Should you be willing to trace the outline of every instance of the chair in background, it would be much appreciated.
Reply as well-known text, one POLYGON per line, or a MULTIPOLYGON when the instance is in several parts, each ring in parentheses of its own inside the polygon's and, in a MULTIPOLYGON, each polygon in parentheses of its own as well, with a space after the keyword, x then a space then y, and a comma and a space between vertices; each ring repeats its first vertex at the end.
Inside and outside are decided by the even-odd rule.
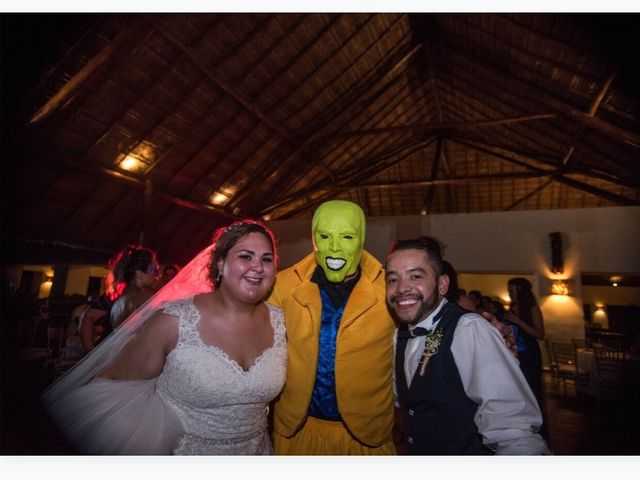
POLYGON ((47 327, 47 356, 45 366, 45 372, 47 376, 47 380, 51 381, 55 380, 67 370, 77 363, 78 358, 69 359, 65 357, 65 328, 63 324, 47 327))
POLYGON ((576 350, 580 348, 586 348, 586 339, 584 338, 572 338, 572 343, 574 346, 574 347, 576 350))
POLYGON ((45 368, 47 371, 51 368, 52 364, 59 356, 62 349, 64 337, 64 326, 51 324, 47 326, 47 353, 46 357, 45 368))
POLYGON ((60 353, 63 340, 64 329, 63 326, 56 326, 51 324, 46 326, 46 342, 44 346, 40 343, 36 346, 20 349, 20 359, 24 366, 28 367, 29 371, 29 375, 39 382, 47 383, 50 379, 50 375, 54 363, 60 353))
POLYGON ((63 324, 52 324, 47 327, 47 351, 44 368, 45 381, 48 383, 55 380, 65 372, 69 368, 75 364, 78 360, 70 361, 64 357, 65 327, 63 324))
POLYGON ((622 352, 624 349, 624 343, 625 337, 623 334, 615 332, 599 332, 593 335, 592 344, 593 348, 600 347, 608 350, 622 352))
POLYGON ((599 344, 594 344, 594 351, 596 362, 596 373, 598 385, 598 395, 597 400, 599 406, 602 396, 612 399, 623 399, 628 386, 629 360, 628 355, 622 349, 618 350, 599 344))
POLYGON ((556 392, 558 392, 560 382, 562 382, 564 395, 567 395, 567 382, 573 383, 577 396, 583 396, 588 379, 588 373, 579 372, 577 365, 577 357, 576 348, 573 343, 568 343, 548 340, 546 341, 550 359, 550 363, 552 375, 556 386, 556 392))

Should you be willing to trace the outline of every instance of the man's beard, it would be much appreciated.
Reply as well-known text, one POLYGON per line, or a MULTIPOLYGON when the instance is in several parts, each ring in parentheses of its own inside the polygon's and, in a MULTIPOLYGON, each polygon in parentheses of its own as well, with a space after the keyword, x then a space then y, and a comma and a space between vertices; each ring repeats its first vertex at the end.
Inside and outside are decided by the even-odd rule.
POLYGON ((392 296, 391 301, 387 300, 387 307, 393 319, 399 324, 415 325, 416 324, 427 317, 436 308, 440 301, 440 298, 437 292, 435 292, 425 301, 423 294, 414 295, 413 297, 418 299, 422 303, 416 314, 413 318, 408 320, 401 318, 393 307, 396 298, 404 296, 402 295, 392 296))

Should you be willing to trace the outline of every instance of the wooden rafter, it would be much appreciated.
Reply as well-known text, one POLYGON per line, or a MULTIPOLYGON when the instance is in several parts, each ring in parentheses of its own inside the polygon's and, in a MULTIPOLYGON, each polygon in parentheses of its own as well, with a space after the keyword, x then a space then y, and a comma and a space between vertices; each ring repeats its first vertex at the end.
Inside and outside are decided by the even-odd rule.
POLYGON ((274 131, 278 133, 282 139, 295 146, 299 145, 299 141, 295 140, 292 134, 280 125, 275 122, 254 103, 252 102, 225 80, 215 73, 203 62, 195 51, 182 43, 174 34, 158 22, 154 22, 154 26, 158 30, 173 44, 180 50, 208 77, 220 88, 242 105, 245 109, 254 115, 268 126, 274 131))
POLYGON ((350 184, 342 185, 342 187, 349 189, 353 188, 376 189, 418 188, 431 186, 460 185, 472 184, 478 182, 502 181, 523 179, 542 178, 546 178, 551 176, 558 172, 553 171, 543 172, 517 172, 506 174, 467 176, 463 177, 441 178, 429 180, 399 181, 400 182, 383 182, 350 184))
POLYGON ((628 131, 601 119, 591 117, 586 113, 576 110, 573 106, 569 105, 542 91, 538 86, 514 76, 505 71, 493 61, 485 58, 482 63, 472 56, 464 52, 442 44, 441 46, 447 49, 447 55, 460 58, 481 73, 499 77, 519 90, 528 93, 531 97, 539 100, 545 110, 550 109, 587 127, 598 131, 610 137, 638 148, 640 148, 640 135, 628 131))
MULTIPOLYGON (((440 135, 436 141, 436 145, 434 151, 431 168, 430 176, 430 180, 435 180, 437 176, 440 167, 440 163, 441 153, 443 145, 443 139, 440 135)), ((423 205, 427 212, 431 214, 432 204, 435 192, 435 185, 431 184, 426 187, 423 205)))
POLYGON ((359 184, 363 178, 367 178, 389 168, 393 165, 402 161, 415 152, 427 148, 434 139, 433 138, 426 141, 418 142, 414 142, 408 146, 404 146, 382 155, 375 159, 369 159, 368 163, 374 165, 364 171, 356 171, 347 177, 345 174, 344 184, 328 184, 325 182, 319 182, 313 187, 297 193, 289 197, 289 201, 282 201, 269 207, 261 212, 261 214, 269 213, 275 209, 284 207, 289 204, 297 202, 319 192, 326 191, 323 195, 304 206, 287 212, 278 218, 287 218, 320 202, 338 192, 350 189, 352 184, 359 184), (396 157, 389 160, 389 157, 396 157), (350 186, 342 186, 348 184, 350 186))
POLYGON ((128 48, 136 36, 139 36, 148 30, 148 24, 144 16, 136 16, 135 19, 129 27, 118 35, 112 42, 105 47, 79 71, 55 94, 39 109, 38 109, 29 122, 30 126, 40 123, 44 120, 69 103, 72 98, 101 72, 108 68, 111 63, 116 60, 119 53, 124 49, 128 48))
MULTIPOLYGON (((531 168, 530 164, 517 159, 528 159, 553 168, 558 168, 559 164, 558 160, 547 157, 537 152, 518 151, 508 147, 487 144, 483 142, 460 137, 455 135, 446 137, 452 140, 476 150, 489 154, 526 168, 531 168)), ((564 170, 568 173, 582 174, 588 177, 606 181, 614 184, 618 184, 637 189, 638 185, 631 180, 608 174, 600 173, 584 167, 580 167, 580 169, 574 169, 564 170)))
MULTIPOLYGON (((107 168, 89 165, 60 152, 55 153, 51 152, 42 153, 45 157, 50 158, 53 164, 58 165, 64 168, 78 170, 87 172, 91 174, 96 174, 128 184, 130 186, 144 190, 145 186, 145 180, 140 178, 107 168)), ((154 189, 154 196, 157 198, 162 198, 171 203, 186 208, 214 214, 227 218, 237 218, 225 209, 202 203, 202 204, 193 202, 184 198, 179 197, 160 189, 154 189)))
MULTIPOLYGON (((372 171, 377 168, 382 170, 400 161, 394 156, 403 155, 398 158, 405 158, 406 152, 413 153, 414 150, 426 148, 428 143, 414 141, 407 145, 402 145, 389 151, 384 153, 373 159, 363 159, 362 164, 366 163, 368 167, 362 170, 354 169, 345 170, 341 176, 343 183, 354 183, 355 178, 357 182, 361 176, 370 176, 372 171), (391 162, 387 161, 391 158, 391 162)), ((279 201, 272 204, 261 211, 261 215, 267 214, 290 203, 294 203, 300 199, 307 197, 317 192, 322 191, 327 189, 327 183, 323 178, 313 184, 302 190, 296 192, 279 201)))
MULTIPOLYGON (((560 182, 572 187, 600 197, 618 205, 628 206, 640 204, 638 201, 592 186, 580 181, 566 177, 565 173, 563 170, 562 173, 557 173, 553 175, 553 180, 560 182)), ((521 160, 502 154, 485 150, 485 152, 495 156, 510 163, 513 163, 519 166, 523 166, 533 171, 544 172, 544 170, 526 163, 521 160)), ((462 142, 473 148, 473 143, 462 142)), ((533 161, 542 162, 538 159, 532 158, 533 161)))
POLYGON ((640 202, 636 200, 598 188, 568 177, 563 174, 558 175, 554 175, 553 179, 558 182, 563 183, 569 186, 577 189, 605 199, 617 205, 624 206, 633 206, 640 205, 640 202))
MULTIPOLYGON (((614 79, 616 74, 616 68, 614 70, 605 82, 600 90, 592 102, 587 114, 591 118, 595 117, 595 115, 614 79)), ((566 154, 563 158, 562 164, 566 166, 576 150, 575 145, 578 140, 582 135, 585 129, 585 125, 582 125, 573 137, 566 154)))
POLYGON ((594 99, 589 109, 588 114, 589 117, 595 117, 596 113, 610 88, 617 73, 617 68, 615 68, 609 76, 603 85, 599 92, 594 99))
POLYGON ((321 138, 324 141, 334 141, 348 138, 352 138, 389 133, 400 133, 409 131, 418 134, 423 134, 427 132, 437 132, 447 130, 464 130, 502 126, 511 124, 545 120, 556 118, 557 114, 547 113, 488 120, 461 122, 435 123, 427 123, 399 126, 385 127, 356 131, 344 132, 340 132, 325 136, 321 138))
MULTIPOLYGON (((368 78, 353 87, 338 104, 338 109, 325 119, 324 125, 333 126, 343 113, 351 110, 350 119, 365 110, 381 96, 400 78, 401 69, 419 50, 421 46, 417 44, 407 52, 398 60, 389 65, 384 64, 368 78)), ((313 161, 302 162, 305 167, 302 171, 290 168, 291 161, 301 156, 303 152, 309 149, 323 137, 323 131, 318 129, 290 154, 285 159, 278 162, 273 162, 277 167, 268 175, 282 178, 272 189, 277 192, 286 192, 291 176, 295 173, 297 178, 305 176, 315 164, 313 161)), ((248 191, 234 198, 234 204, 240 203, 246 196, 248 191)), ((322 164, 325 171, 329 176, 330 169, 322 164)))
POLYGON ((534 189, 515 201, 504 209, 506 211, 512 210, 514 208, 518 205, 524 202, 533 196, 537 194, 543 190, 549 185, 553 182, 553 179, 549 179, 541 185, 534 189))

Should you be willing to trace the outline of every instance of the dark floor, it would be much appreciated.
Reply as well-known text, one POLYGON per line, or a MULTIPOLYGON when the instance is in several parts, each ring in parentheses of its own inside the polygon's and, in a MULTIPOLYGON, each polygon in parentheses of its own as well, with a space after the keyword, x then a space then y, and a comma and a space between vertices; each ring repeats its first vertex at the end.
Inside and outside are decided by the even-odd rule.
MULTIPOLYGON (((558 393, 550 376, 545 374, 545 409, 548 427, 548 440, 554 455, 640 455, 640 415, 638 411, 638 402, 629 397, 622 401, 612 402, 601 401, 600 406, 594 397, 579 398, 570 384, 565 395, 561 386, 558 393)), ((2 429, 0 455, 64 455, 70 453, 52 427, 43 413, 37 399, 48 379, 42 373, 41 367, 36 364, 3 362, 3 372, 1 384, 2 401, 0 421, 2 429)))
POLYGON ((640 455, 640 406, 637 393, 615 401, 601 399, 599 406, 596 398, 588 396, 577 396, 573 385, 568 383, 566 396, 561 385, 558 389, 547 372, 545 376, 545 405, 549 434, 548 440, 553 453, 557 455, 640 455))

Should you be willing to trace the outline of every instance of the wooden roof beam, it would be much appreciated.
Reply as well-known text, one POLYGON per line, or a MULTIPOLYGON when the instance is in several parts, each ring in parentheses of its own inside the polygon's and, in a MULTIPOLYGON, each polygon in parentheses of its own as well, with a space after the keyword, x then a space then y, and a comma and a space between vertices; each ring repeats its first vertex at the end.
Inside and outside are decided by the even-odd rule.
POLYGON ((180 50, 211 80, 220 88, 242 105, 246 109, 280 135, 283 139, 296 146, 301 143, 294 139, 292 134, 280 125, 276 123, 263 112, 252 102, 239 92, 230 84, 211 71, 209 67, 203 63, 195 52, 187 46, 182 43, 178 38, 163 25, 154 21, 154 25, 156 29, 180 50))
POLYGON ((620 206, 635 206, 640 205, 640 201, 634 200, 624 196, 601 189, 567 177, 563 174, 553 175, 553 180, 602 198, 620 206))
MULTIPOLYGON (((443 138, 440 136, 438 136, 435 147, 433 156, 430 176, 430 180, 435 180, 439 169, 440 159, 442 150, 443 138)), ((425 208, 427 213, 431 213, 431 209, 434 195, 435 191, 435 185, 431 184, 426 187, 426 190, 423 203, 423 208, 425 208)))
MULTIPOLYGON (((566 177, 565 174, 570 172, 564 169, 552 176, 554 180, 565 184, 572 187, 600 197, 618 205, 627 206, 636 205, 640 205, 638 201, 586 184, 583 182, 566 177)), ((508 162, 523 166, 533 171, 544 172, 544 170, 530 165, 517 159, 510 158, 509 156, 490 151, 485 149, 485 153, 493 155, 508 162)), ((472 145, 465 142, 461 142, 472 148, 477 148, 472 145)), ((532 160, 544 163, 543 161, 533 158, 532 160)), ((583 173, 581 170, 574 173, 583 173)))
MULTIPOLYGON (((263 215, 270 212, 287 204, 292 203, 302 198, 327 188, 327 183, 323 178, 305 189, 298 191, 271 205, 262 210, 260 214, 263 215)), ((413 152, 413 147, 420 143, 419 148, 424 148, 424 142, 413 142, 408 145, 404 145, 383 154, 375 158, 362 163, 367 163, 370 167, 358 171, 358 175, 365 175, 370 176, 370 171, 382 162, 393 156, 409 150, 413 152)), ((341 178, 345 178, 344 182, 354 182, 353 166, 348 169, 346 167, 343 172, 338 175, 341 178)))
POLYGON ((615 77, 617 72, 617 68, 615 68, 609 76, 603 85, 598 94, 594 99, 589 109, 588 114, 589 117, 594 117, 611 85, 615 77))
POLYGON ((430 186, 453 185, 462 185, 474 183, 482 181, 500 181, 537 178, 545 178, 553 175, 556 171, 544 171, 540 172, 518 172, 507 174, 483 175, 464 177, 439 178, 439 179, 398 182, 374 183, 363 183, 343 185, 341 187, 350 188, 377 189, 410 188, 417 188, 430 186))
MULTIPOLYGON (((421 48, 420 44, 415 46, 405 54, 388 69, 383 69, 364 85, 357 86, 348 93, 349 97, 331 117, 326 120, 325 125, 333 125, 338 117, 349 108, 355 108, 356 112, 355 117, 362 109, 367 108, 389 88, 399 78, 397 74, 402 66, 408 62, 421 48), (372 90, 377 84, 382 84, 377 90, 372 90), (369 94, 362 100, 358 101, 365 93, 369 94)), ((317 130, 283 160, 278 162, 276 167, 268 176, 273 177, 284 175, 283 179, 274 187, 274 191, 286 192, 285 186, 289 176, 285 172, 293 173, 290 162, 302 154, 305 149, 315 144, 324 138, 320 130, 317 130)), ((306 162, 307 167, 298 177, 306 175, 310 169, 314 166, 314 162, 306 162)), ((249 193, 245 191, 234 199, 234 204, 239 203, 249 193)), ((321 163, 321 167, 327 170, 326 164, 321 163)))
POLYGON ((548 113, 543 114, 538 114, 504 118, 500 119, 485 120, 464 122, 435 123, 428 123, 378 128, 355 131, 336 133, 322 137, 321 140, 330 141, 347 138, 353 138, 393 132, 394 133, 410 131, 417 133, 421 133, 445 130, 465 130, 483 128, 489 128, 498 126, 557 118, 558 114, 548 113))
POLYGON ((541 102, 541 107, 553 109, 559 114, 571 119, 591 129, 596 130, 610 137, 640 149, 640 135, 628 131, 602 119, 591 117, 587 113, 581 112, 564 102, 559 100, 543 91, 538 87, 507 72, 490 60, 486 59, 482 62, 454 47, 441 43, 442 47, 447 50, 447 55, 459 58, 470 65, 470 68, 499 77, 521 91, 528 92, 532 99, 541 102))
MULTIPOLYGON (((594 118, 597 111, 607 92, 611 85, 616 74, 616 68, 605 82, 603 86, 592 102, 588 112, 588 117, 594 118)), ((561 163, 566 166, 575 151, 575 144, 581 136, 585 129, 585 125, 582 125, 573 137, 567 152, 561 163)))
POLYGON ((395 164, 400 162, 410 155, 421 149, 427 148, 434 139, 434 137, 424 142, 414 142, 384 154, 374 159, 370 159, 366 163, 373 165, 369 168, 364 170, 358 170, 350 175, 347 171, 342 177, 345 179, 343 184, 338 185, 332 184, 328 184, 324 181, 317 182, 314 186, 289 196, 288 198, 270 206, 263 210, 260 214, 270 213, 272 211, 324 190, 329 190, 315 202, 315 200, 304 207, 295 209, 284 214, 281 218, 286 218, 322 201, 337 192, 352 188, 351 184, 358 184, 362 178, 368 178, 381 172, 395 164), (385 162, 388 158, 399 154, 401 157, 395 158, 391 161, 385 162), (349 186, 342 186, 348 182, 349 186))
MULTIPOLYGON (((71 158, 66 154, 58 152, 53 159, 50 151, 43 155, 52 159, 52 163, 56 165, 60 165, 68 169, 81 170, 93 174, 97 173, 115 180, 128 183, 128 184, 144 190, 145 188, 145 180, 114 170, 107 168, 88 165, 84 163, 71 158)), ((154 195, 163 198, 171 203, 182 207, 218 215, 226 218, 235 219, 236 216, 221 208, 208 204, 197 203, 180 197, 175 196, 163 190, 154 189, 154 195)))
POLYGON ((40 123, 55 113, 62 108, 83 88, 101 72, 107 68, 111 62, 117 59, 117 55, 124 49, 129 49, 133 39, 148 30, 149 26, 143 15, 137 15, 128 28, 116 36, 115 39, 104 48, 82 68, 56 93, 35 113, 28 123, 32 125, 40 123))
MULTIPOLYGON (((517 164, 526 168, 536 168, 524 162, 513 157, 523 157, 543 164, 555 168, 559 167, 558 161, 551 158, 546 158, 536 153, 518 151, 495 145, 490 145, 485 143, 459 137, 455 135, 447 138, 469 147, 497 157, 498 158, 517 164)), ((582 167, 579 169, 570 169, 564 168, 563 171, 567 173, 577 173, 609 182, 618 184, 637 189, 639 185, 628 179, 598 172, 582 167)))
POLYGON ((512 209, 518 205, 524 202, 533 196, 537 194, 543 190, 554 181, 550 179, 544 183, 515 201, 503 210, 507 211, 512 209))

